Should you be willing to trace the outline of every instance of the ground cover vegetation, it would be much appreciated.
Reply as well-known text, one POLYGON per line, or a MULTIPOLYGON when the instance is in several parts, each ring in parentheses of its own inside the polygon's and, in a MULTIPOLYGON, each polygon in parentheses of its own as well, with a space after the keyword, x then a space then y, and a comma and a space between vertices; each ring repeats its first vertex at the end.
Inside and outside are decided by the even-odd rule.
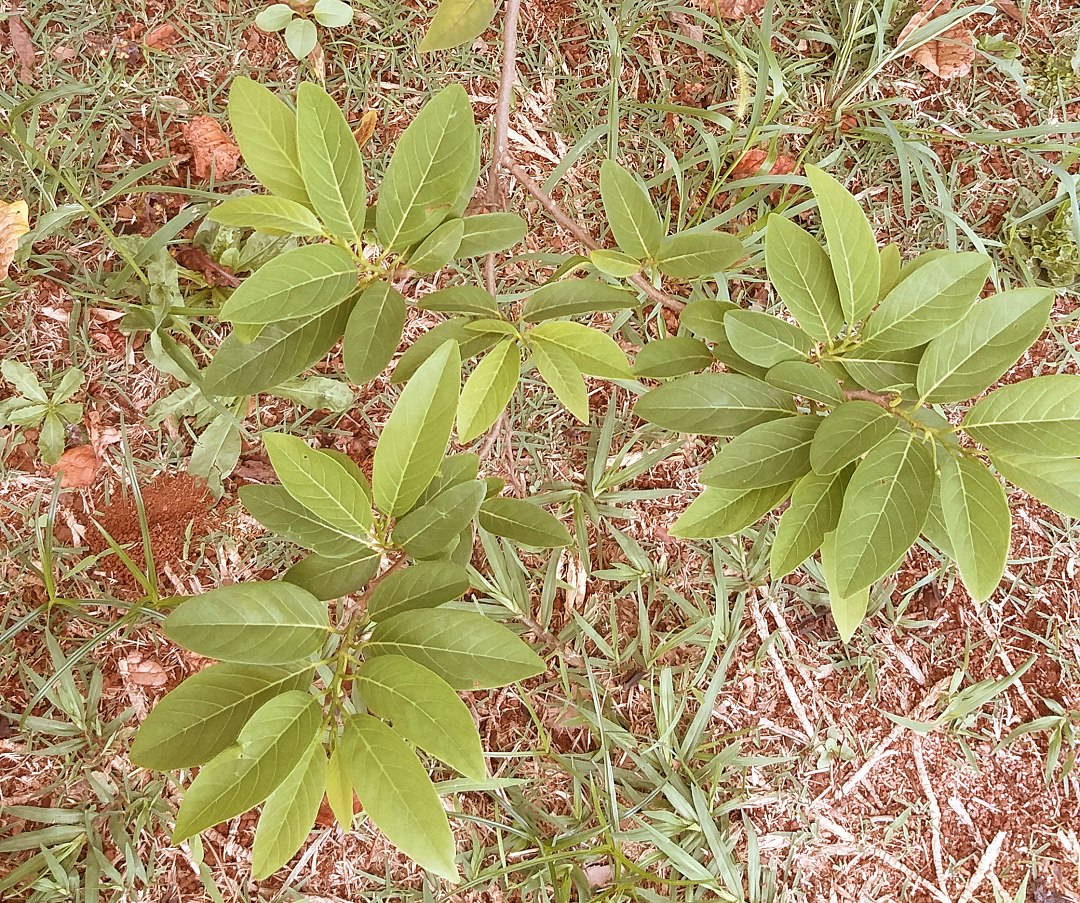
POLYGON ((39 7, 7 14, 7 37, 18 68, 6 89, 3 148, 14 186, 0 222, 7 286, 3 375, 5 589, 2 754, 16 766, 0 783, 0 890, 16 899, 735 899, 1071 899, 1078 885, 1075 522, 1080 506, 1080 389, 1073 328, 1079 231, 1073 122, 1078 25, 1057 9, 846 4, 793 11, 757 3, 502 4, 445 0, 432 9, 324 1, 245 10, 226 4, 132 21, 88 60, 62 42, 90 22, 39 7), (139 77, 180 94, 139 96, 139 77), (107 129, 90 128, 116 94, 107 129), (242 46, 244 72, 226 62, 242 46))

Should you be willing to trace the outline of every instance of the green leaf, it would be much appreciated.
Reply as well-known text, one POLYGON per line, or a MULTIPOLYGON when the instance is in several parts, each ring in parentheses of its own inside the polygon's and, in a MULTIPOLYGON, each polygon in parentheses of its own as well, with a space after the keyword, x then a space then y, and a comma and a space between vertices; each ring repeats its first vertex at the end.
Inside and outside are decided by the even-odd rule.
POLYGON ((222 481, 235 468, 242 449, 241 433, 232 414, 224 413, 216 416, 201 434, 193 448, 188 467, 188 473, 203 478, 214 496, 219 498, 224 492, 222 481))
POLYGON ((367 216, 365 179, 360 149, 342 112, 331 96, 321 87, 310 81, 302 81, 297 92, 297 132, 304 137, 298 145, 301 170, 310 200, 316 212, 333 234, 351 244, 360 244, 367 216))
POLYGON ((737 237, 727 233, 715 231, 687 231, 663 238, 657 258, 657 265, 661 272, 676 279, 695 279, 709 277, 731 268, 734 263, 746 255, 745 249, 737 237))
POLYGON ((370 641, 364 648, 368 656, 402 655, 432 670, 455 689, 491 689, 529 678, 544 671, 544 663, 522 640, 505 627, 478 613, 433 608, 404 612, 382 621, 375 628, 370 641))
POLYGON ((479 470, 479 457, 475 454, 468 451, 444 457, 440 464, 435 476, 416 503, 416 507, 426 504, 443 492, 454 486, 477 479, 479 470))
POLYGON ((765 381, 777 388, 796 395, 830 405, 839 405, 843 400, 843 394, 837 381, 820 367, 805 361, 784 361, 770 368, 765 377, 765 381))
POLYGON ((1080 454, 1080 375, 1052 375, 1037 377, 1002 387, 980 400, 965 416, 961 426, 971 437, 994 453, 1029 455, 1033 450, 1046 457, 1074 457, 1080 454))
POLYGON ((642 262, 631 256, 618 251, 603 249, 597 249, 589 252, 589 258, 594 267, 604 274, 618 278, 626 278, 635 274, 642 269, 642 262))
POLYGON ((495 535, 504 537, 524 546, 540 548, 552 548, 570 545, 572 541, 570 534, 555 516, 531 502, 517 499, 500 497, 484 501, 479 510, 479 523, 482 528, 495 535))
POLYGON ((935 491, 922 530, 922 535, 933 545, 949 558, 955 560, 948 534, 940 501, 940 481, 935 487, 935 491))
POLYGON ((835 624, 843 642, 849 642, 864 619, 869 605, 869 586, 844 594, 839 591, 839 582, 836 563, 838 555, 836 547, 838 530, 829 533, 824 537, 821 548, 821 556, 822 572, 829 595, 830 610, 835 624))
POLYGON ((376 211, 376 232, 385 250, 400 251, 424 238, 452 213, 452 207, 469 184, 471 172, 467 164, 474 155, 478 138, 471 108, 464 87, 451 85, 436 94, 424 107, 400 137, 384 176, 376 211))
POLYGON ((346 720, 342 740, 342 753, 347 771, 365 812, 394 845, 424 868, 449 879, 457 879, 454 839, 434 785, 417 758, 396 732, 374 716, 359 714, 346 720))
POLYGON ((611 379, 628 378, 632 376, 625 354, 614 340, 605 332, 575 322, 547 322, 537 326, 528 333, 528 337, 534 342, 557 347, 573 360, 583 374, 611 379))
POLYGON ((676 521, 669 530, 670 535, 680 538, 692 539, 717 538, 734 534, 757 522, 761 517, 781 503, 791 490, 791 484, 748 490, 710 487, 705 489, 676 521))
POLYGON ((464 230, 464 220, 454 218, 443 223, 430 233, 409 255, 408 266, 417 273, 427 275, 434 274, 443 268, 456 256, 464 230))
POLYGON ((793 571, 820 548, 825 537, 835 529, 840 516, 844 492, 853 468, 848 468, 831 474, 808 473, 795 484, 789 507, 781 515, 770 554, 770 568, 773 579, 777 580, 793 571))
POLYGON ((295 58, 299 60, 303 59, 314 50, 318 42, 317 28, 314 22, 304 18, 297 17, 288 23, 284 33, 285 42, 289 50, 295 58))
POLYGON ((899 420, 879 405, 863 400, 853 400, 836 407, 820 426, 811 445, 810 459, 813 470, 820 474, 831 474, 840 471, 848 464, 861 457, 887 438, 899 427, 899 420))
POLYGON ((856 468, 848 485, 836 534, 839 539, 835 562, 836 590, 843 599, 851 596, 887 574, 919 536, 933 494, 936 478, 932 453, 913 433, 896 432, 868 452, 856 468))
POLYGON ((258 709, 240 731, 237 741, 206 764, 184 794, 172 838, 172 843, 178 843, 212 826, 236 816, 261 803, 286 780, 320 733, 322 713, 317 701, 308 693, 296 690, 274 697, 258 709))
POLYGON ((468 709, 449 684, 429 669, 403 656, 387 655, 365 661, 356 674, 356 683, 365 705, 371 713, 392 723, 394 730, 410 741, 463 774, 476 780, 484 780, 486 770, 479 734, 468 709))
POLYGON ((753 378, 735 374, 706 373, 680 377, 650 391, 638 400, 634 409, 637 416, 662 428, 678 432, 715 436, 734 436, 754 426, 796 413, 794 402, 790 395, 753 378))
POLYGON ((346 324, 343 342, 343 359, 348 376, 355 384, 362 384, 374 379, 385 370, 400 343, 406 317, 406 305, 404 297, 386 282, 376 281, 362 292, 346 324))
POLYGON ((887 296, 901 280, 901 274, 902 266, 900 248, 895 244, 890 243, 882 247, 879 252, 880 274, 879 300, 887 296))
POLYGON ((853 324, 864 319, 878 301, 880 282, 880 260, 873 229, 857 200, 837 181, 816 167, 807 165, 806 170, 810 185, 818 204, 820 218, 828 244, 829 255, 840 303, 846 322, 853 324))
POLYGON ((264 879, 286 864, 301 847, 314 826, 326 784, 327 770, 327 758, 321 739, 316 739, 308 748, 293 769, 267 799, 259 820, 252 849, 252 875, 257 880, 264 879))
POLYGON ((325 410, 337 413, 343 413, 352 408, 356 401, 355 395, 346 383, 329 377, 310 376, 308 377, 291 379, 277 386, 274 391, 275 395, 289 399, 311 410, 325 410))
POLYGON ((247 166, 259 181, 275 195, 308 206, 309 200, 299 161, 296 115, 287 105, 264 86, 246 77, 238 77, 233 80, 229 93, 228 116, 236 140, 247 166))
POLYGON ((655 210, 647 190, 636 180, 632 174, 613 160, 606 160, 601 164, 600 177, 600 187, 601 197, 608 223, 619 247, 630 256, 639 260, 657 255, 663 236, 663 227, 655 210))
POLYGON ((728 312, 740 309, 735 304, 708 298, 691 300, 680 315, 680 324, 696 336, 713 344, 712 353, 714 357, 736 372, 762 380, 768 370, 751 363, 736 353, 730 344, 724 323, 724 319, 728 312))
POLYGON ((242 502, 252 516, 267 529, 280 534, 300 545, 328 558, 353 560, 373 552, 368 545, 359 543, 349 535, 330 525, 293 498, 282 485, 250 485, 240 487, 239 494, 242 502))
POLYGON ((371 505, 364 489, 336 459, 310 447, 298 437, 280 433, 265 433, 262 437, 272 465, 286 491, 320 520, 361 545, 367 543, 372 525, 371 505))
POLYGON ((320 25, 327 28, 340 28, 351 24, 354 18, 354 13, 350 5, 342 0, 318 0, 313 9, 313 16, 320 25))
POLYGON ((1080 518, 1080 458, 1045 458, 1028 455, 995 453, 991 458, 994 464, 1005 479, 1055 510, 1073 518, 1080 518))
POLYGON ((747 360, 762 367, 769 368, 784 361, 804 360, 813 346, 813 340, 798 327, 771 315, 755 311, 735 310, 725 314, 724 323, 727 336, 734 351, 747 360))
POLYGON ((294 248, 274 258, 260 268, 237 288, 222 307, 220 318, 236 323, 257 325, 319 315, 338 305, 356 288, 357 278, 356 264, 350 254, 335 245, 317 244, 294 248))
POLYGON ((347 832, 352 830, 354 815, 353 809, 354 789, 345 761, 343 748, 339 742, 330 755, 327 772, 325 793, 327 801, 338 823, 347 832))
POLYGON ((491 427, 509 402, 517 385, 522 362, 520 350, 516 341, 508 339, 499 343, 477 366, 465 382, 459 403, 457 417, 458 442, 462 444, 471 442, 491 427))
POLYGON ((417 50, 422 53, 448 49, 471 42, 485 30, 493 19, 495 11, 495 0, 440 0, 439 6, 426 33, 417 50))
POLYGON ((130 751, 130 760, 140 767, 167 770, 186 768, 204 764, 234 742, 244 724, 264 703, 285 692, 306 689, 311 679, 311 668, 306 663, 283 667, 230 663, 226 662, 212 665, 190 676, 160 700, 139 728, 130 751))
POLYGON ((499 311, 495 298, 479 286, 462 285, 449 287, 420 297, 416 303, 421 309, 445 313, 458 313, 483 317, 499 317, 499 311))
POLYGON ((465 328, 468 333, 477 333, 492 334, 498 337, 518 338, 519 333, 516 327, 506 320, 499 318, 479 318, 471 320, 465 324, 465 328))
POLYGON ((825 420, 815 415, 796 415, 752 427, 734 438, 724 446, 702 471, 700 481, 705 485, 728 489, 756 489, 791 483, 809 472, 811 443, 818 428, 825 420))
POLYGON ((522 217, 512 213, 489 213, 463 217, 464 230, 461 242, 456 254, 456 258, 471 258, 499 252, 519 244, 525 238, 527 226, 522 217))
MULTIPOLYGON (((85 375, 82 369, 76 367, 72 367, 65 370, 59 383, 53 391, 51 400, 53 405, 62 409, 58 412, 62 413, 63 403, 69 401, 82 386, 85 380, 85 375)), ((81 410, 81 406, 76 405, 75 407, 81 410)))
POLYGON ((537 323, 546 320, 605 311, 615 311, 636 307, 638 303, 635 295, 627 290, 589 279, 568 279, 547 283, 539 288, 526 303, 522 310, 522 319, 529 323, 537 323))
POLYGON ((319 236, 323 234, 323 225, 315 215, 304 205, 295 201, 271 195, 232 197, 213 208, 207 218, 221 225, 234 228, 249 228, 271 235, 319 236))
POLYGON ((844 356, 840 362, 850 377, 863 387, 874 392, 898 391, 914 385, 917 379, 918 368, 925 346, 887 351, 877 351, 867 344, 859 346, 844 356))
POLYGON ((382 556, 373 550, 368 556, 353 558, 328 558, 317 553, 309 555, 286 570, 282 579, 306 590, 322 602, 342 597, 358 590, 369 582, 376 574, 382 556))
POLYGON ((966 457, 943 455, 940 464, 940 503, 953 557, 956 561, 964 584, 974 601, 981 602, 989 598, 997 587, 1004 573, 1011 535, 1011 514, 1005 493, 999 481, 979 462, 966 457))
POLYGON ((931 403, 957 402, 977 396, 996 382, 1023 354, 1045 330, 1054 300, 1054 292, 1044 289, 1019 289, 998 294, 978 302, 962 317, 929 343, 920 361, 916 385, 924 401, 931 403))
POLYGON ((777 293, 805 331, 817 341, 830 342, 844 327, 844 315, 828 255, 816 239, 799 226, 776 214, 771 214, 768 219, 765 241, 765 257, 767 273, 777 293))
POLYGON ((265 32, 272 33, 284 29, 292 19, 294 14, 292 8, 286 3, 277 3, 268 7, 259 13, 255 20, 256 27, 265 32))
POLYGON ((977 299, 989 273, 991 260, 979 253, 967 252, 948 256, 932 261, 898 284, 865 323, 863 352, 892 351, 920 346, 939 335, 963 316, 977 299))
POLYGON ((13 385, 20 395, 29 400, 45 404, 49 402, 49 397, 42 387, 35 373, 28 366, 9 358, 0 363, 0 371, 6 380, 13 385))
POLYGON ((329 634, 329 622, 325 605, 306 591, 292 584, 274 580, 227 585, 188 599, 175 608, 163 623, 162 629, 170 639, 190 650, 211 658, 253 664, 283 664, 303 659, 321 650, 329 634))
POLYGON ((45 464, 52 466, 57 464, 64 450, 64 424, 55 413, 49 412, 45 416, 41 426, 38 442, 39 455, 45 464))
POLYGON ((447 340, 457 342, 462 361, 474 357, 496 344, 500 337, 496 334, 482 333, 471 333, 467 328, 470 321, 464 318, 455 318, 439 324, 417 338, 408 348, 400 358, 391 376, 391 382, 397 384, 403 383, 410 379, 420 366, 447 340))
POLYGON ((541 343, 537 343, 532 346, 532 359, 541 377, 552 389, 557 397, 575 417, 583 423, 588 423, 589 416, 588 393, 580 370, 574 360, 558 346, 541 343))
POLYGON ((393 530, 392 539, 414 558, 422 559, 435 557, 453 541, 475 517, 484 498, 485 488, 482 482, 474 480, 451 487, 423 506, 414 509, 399 519, 393 530))
POLYGON ((210 395, 239 396, 268 391, 305 370, 327 353, 341 335, 345 327, 351 305, 348 301, 312 319, 307 317, 268 324, 252 342, 244 343, 233 333, 222 342, 209 366, 204 372, 203 391, 210 395))
POLYGON ((706 369, 713 363, 713 356, 703 341, 686 336, 675 336, 649 342, 638 352, 634 364, 634 372, 638 377, 655 378, 665 378, 684 375, 706 369))
POLYGON ((436 607, 459 598, 470 588, 470 579, 466 568, 450 562, 434 561, 416 563, 409 567, 390 574, 380 581, 373 591, 368 601, 367 612, 374 621, 382 621, 404 612, 436 607))
POLYGON ((460 389, 460 357, 457 344, 449 340, 421 365, 400 395, 384 428, 375 451, 372 480, 375 503, 385 515, 398 516, 409 510, 423 492, 439 469, 454 424, 460 389))

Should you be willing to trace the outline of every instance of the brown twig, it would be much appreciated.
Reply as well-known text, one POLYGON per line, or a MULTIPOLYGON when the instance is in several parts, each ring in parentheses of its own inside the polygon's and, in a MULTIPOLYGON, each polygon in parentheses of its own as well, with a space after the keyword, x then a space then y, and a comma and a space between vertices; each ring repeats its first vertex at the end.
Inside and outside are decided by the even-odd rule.
POLYGON ((845 400, 865 400, 889 409, 891 409, 891 403, 895 396, 871 392, 871 391, 863 389, 844 389, 843 394, 845 400))
POLYGON ((520 10, 520 0, 508 0, 504 14, 503 31, 504 43, 500 82, 495 114, 495 133, 490 164, 487 190, 488 202, 491 207, 500 206, 505 207, 505 198, 500 191, 500 169, 504 164, 508 151, 509 112, 513 85, 516 73, 517 36, 520 10))
POLYGON ((365 590, 344 612, 340 623, 343 628, 347 627, 358 612, 364 608, 375 590, 381 582, 405 565, 408 557, 402 553, 390 566, 371 581, 365 590))

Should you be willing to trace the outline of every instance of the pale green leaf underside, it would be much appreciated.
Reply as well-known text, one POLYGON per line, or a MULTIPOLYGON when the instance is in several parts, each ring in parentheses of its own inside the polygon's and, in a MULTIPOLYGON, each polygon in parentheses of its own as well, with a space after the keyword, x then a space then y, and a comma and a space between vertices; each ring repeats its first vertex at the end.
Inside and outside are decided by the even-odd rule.
POLYGON ((770 554, 770 569, 774 579, 779 579, 795 569, 820 548, 825 536, 835 529, 841 512, 844 491, 850 476, 850 469, 845 469, 831 474, 808 473, 795 484, 789 507, 781 515, 770 554))
POLYGON ((471 442, 493 425, 510 400, 517 385, 522 362, 520 349, 516 341, 508 339, 499 343, 476 367, 465 382, 459 403, 457 418, 458 441, 463 444, 471 442))
POLYGON ((316 739, 282 783, 269 795, 260 817, 252 849, 252 871, 254 879, 259 880, 267 877, 287 863, 303 844, 314 825, 323 796, 327 775, 327 758, 321 739, 316 739))
POLYGON ((940 466, 940 503, 952 554, 957 563, 964 584, 975 601, 982 602, 991 596, 1003 576, 1011 535, 1011 515, 1006 496, 1000 483, 983 464, 970 458, 943 456, 940 466))
POLYGON ((774 288, 805 331, 819 341, 830 342, 843 328, 844 316, 828 255, 816 239, 799 226, 780 216, 774 214, 769 216, 765 242, 766 269, 774 288))
POLYGON ((852 638, 865 617, 869 602, 869 585, 845 595, 839 591, 839 582, 836 569, 837 543, 843 541, 835 531, 827 534, 823 539, 821 547, 821 558, 822 572, 829 595, 830 610, 842 640, 846 643, 852 638))
POLYGON ((426 33, 418 48, 421 53, 447 49, 467 43, 479 36, 489 25, 495 13, 495 0, 440 0, 439 5, 426 33))
POLYGON ((307 206, 310 204, 300 166, 297 139, 296 115, 283 101, 262 85, 246 77, 239 77, 233 80, 229 95, 228 114, 237 143, 240 148, 247 166, 259 181, 274 194, 307 206))
POLYGON ((1080 376, 1061 374, 1037 377, 1002 387, 981 400, 968 412, 962 424, 963 429, 992 452, 1027 455, 1036 450, 1042 456, 1073 457, 1080 455, 1080 376))
POLYGON ((734 534, 758 521, 761 517, 780 503, 790 491, 791 484, 749 490, 707 487, 676 521, 669 531, 672 536, 691 539, 716 538, 734 534))
POLYGON ((638 400, 635 406, 636 415, 663 428, 678 432, 715 436, 733 436, 754 426, 796 413, 791 395, 754 378, 735 374, 704 373, 677 378, 648 392, 638 400))
POLYGON ((368 601, 367 611, 373 620, 383 621, 403 612, 435 607, 461 597, 470 587, 470 577, 464 567, 450 562, 434 561, 418 563, 389 575, 377 585, 368 601))
POLYGON ((810 470, 810 448, 815 432, 825 420, 815 415, 796 415, 756 426, 738 435, 723 447, 701 473, 701 482, 708 487, 754 489, 794 482, 810 470))
POLYGON ((524 500, 509 498, 494 498, 486 501, 480 507, 479 522, 481 527, 490 532, 526 546, 546 548, 568 546, 572 541, 570 534, 556 517, 539 506, 524 500))
POLYGON ((608 223, 619 247, 630 256, 639 260, 657 255, 663 236, 663 228, 647 192, 628 171, 613 160, 605 160, 601 166, 600 179, 601 197, 608 223))
POLYGON ((1073 518, 1080 518, 1080 458, 1043 458, 1029 455, 1013 454, 993 454, 992 461, 1005 479, 1057 511, 1073 518))

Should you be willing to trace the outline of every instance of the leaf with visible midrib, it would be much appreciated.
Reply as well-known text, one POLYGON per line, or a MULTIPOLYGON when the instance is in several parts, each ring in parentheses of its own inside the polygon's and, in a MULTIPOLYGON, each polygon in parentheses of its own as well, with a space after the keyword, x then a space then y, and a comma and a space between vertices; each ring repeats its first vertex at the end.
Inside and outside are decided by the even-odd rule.
POLYGON ((1074 457, 1080 454, 1080 375, 1059 374, 1033 378, 999 388, 979 401, 965 416, 961 426, 973 438, 995 453, 1028 455, 1034 450, 1046 457, 1074 457))
POLYGON ((350 302, 346 302, 316 317, 286 320, 266 325, 253 341, 244 344, 233 333, 222 342, 209 366, 204 372, 203 391, 211 395, 238 396, 267 391, 304 371, 327 353, 342 334, 349 314, 350 302))
POLYGON ((370 502, 363 488, 339 461, 310 447, 298 437, 280 433, 266 433, 262 438, 275 471, 286 491, 319 519, 360 544, 368 543, 372 520, 370 502))
POLYGON ((267 529, 280 534, 300 545, 329 558, 348 559, 359 557, 366 551, 372 551, 337 528, 326 523, 290 495, 282 486, 274 484, 264 485, 251 484, 240 488, 239 495, 242 502, 252 516, 267 529))
POLYGON ((821 547, 824 537, 835 529, 842 507, 844 491, 851 474, 851 469, 844 469, 832 474, 808 473, 795 484, 789 507, 781 515, 770 555, 770 568, 773 579, 778 579, 790 573, 821 547))
POLYGON ((840 183, 818 168, 807 165, 806 170, 808 179, 818 205, 819 213, 828 244, 828 252, 842 311, 847 322, 853 324, 863 319, 877 303, 880 283, 880 260, 873 229, 858 202, 840 183))
POLYGON ((1055 510, 1072 518, 1080 518, 1080 458, 1044 458, 1028 455, 1010 454, 1006 455, 994 453, 991 460, 1005 479, 1055 510))
POLYGON ((663 238, 657 258, 657 265, 662 273, 677 279, 695 279, 710 276, 728 269, 745 254, 745 249, 737 237, 727 233, 715 231, 687 231, 663 238))
POLYGON ((633 177, 630 173, 613 160, 606 160, 601 164, 600 179, 600 191, 605 213, 614 238, 622 251, 639 260, 657 255, 663 235, 663 227, 647 192, 633 177))
POLYGON ((323 227, 318 218, 304 205, 282 197, 257 195, 231 198, 213 208, 207 216, 212 222, 235 228, 251 228, 269 235, 317 236, 323 234, 323 227))
POLYGON ((447 341, 421 365, 403 390, 383 430, 374 455, 372 487, 376 504, 385 515, 397 516, 409 510, 426 488, 438 470, 456 417, 460 385, 460 355, 456 341, 447 341))
POLYGON ((435 607, 461 597, 470 587, 469 573, 464 567, 452 562, 440 561, 418 562, 407 568, 389 574, 378 583, 368 600, 367 612, 374 621, 382 621, 403 612, 435 607))
POLYGON ((526 303, 522 311, 522 319, 529 324, 557 318, 597 312, 621 310, 637 306, 637 298, 629 291, 593 279, 566 279, 546 283, 538 289, 526 303))
POLYGON ((723 447, 702 471, 700 480, 704 485, 735 489, 757 489, 796 481, 810 470, 810 446, 816 430, 825 420, 815 415, 796 415, 756 426, 735 437, 723 447))
POLYGON ((791 483, 751 490, 707 487, 668 530, 673 537, 693 539, 721 537, 731 535, 755 523, 764 515, 782 502, 791 490, 791 483))
POLYGON ((188 649, 205 656, 228 661, 258 664, 283 664, 300 660, 320 650, 327 639, 329 624, 326 606, 305 590, 291 584, 275 581, 261 581, 223 586, 182 602, 164 621, 162 629, 169 638, 188 649))
POLYGON ((843 328, 844 316, 828 255, 815 238, 799 226, 776 214, 771 214, 768 219, 765 243, 766 268, 771 282, 781 298, 806 332, 819 341, 831 341, 843 328))
POLYGON ((222 662, 211 666, 192 675, 161 699, 140 726, 130 750, 130 760, 140 767, 171 770, 204 764, 232 743, 253 713, 269 700, 287 691, 303 689, 310 683, 311 669, 307 664, 281 667, 222 662))
POLYGON ((872 449, 858 465, 845 491, 843 507, 836 531, 838 545, 835 566, 837 580, 836 591, 846 598, 886 575, 918 537, 932 497, 936 479, 932 454, 913 433, 896 432, 872 449))
POLYGON ((1001 293, 978 302, 958 321, 929 343, 920 362, 916 386, 924 401, 932 404, 960 401, 977 396, 999 379, 1039 337, 1045 329, 1054 300, 1054 292, 1044 289, 1020 289, 1001 293))
POLYGON ((406 304, 403 296, 387 283, 379 281, 367 287, 359 297, 345 328, 342 350, 346 372, 353 383, 362 384, 376 378, 387 367, 400 342, 406 317, 406 304))
POLYGON ((835 473, 868 452, 891 435, 899 427, 899 419, 878 405, 865 400, 853 400, 838 406, 828 415, 815 434, 811 447, 811 464, 814 471, 820 474, 835 473))
POLYGON ((419 52, 423 53, 447 49, 467 43, 482 34, 494 17, 495 9, 494 0, 441 0, 435 15, 427 31, 418 48, 419 52))
POLYGON ((447 489, 425 505, 414 509, 399 519, 393 530, 392 539, 414 558, 422 559, 435 557, 450 544, 475 517, 485 494, 485 487, 482 482, 474 480, 457 485, 447 489))
POLYGON ((321 708, 312 696, 302 691, 291 691, 271 699, 257 710, 240 732, 236 742, 205 765, 184 794, 172 838, 172 843, 178 843, 206 829, 242 813, 264 801, 288 776, 321 731, 321 708))
POLYGON ((260 817, 252 849, 252 874, 255 879, 260 880, 267 877, 287 863, 303 844, 315 823, 326 784, 327 772, 327 758, 321 739, 317 739, 308 748, 300 760, 277 789, 268 797, 260 817))
POLYGON ((400 137, 384 176, 376 209, 376 232, 383 247, 390 251, 399 251, 424 238, 453 212, 453 206, 470 183, 471 169, 461 161, 471 159, 477 136, 472 110, 465 89, 459 85, 451 85, 434 95, 400 137))
POLYGON ((353 244, 360 243, 366 220, 366 189, 362 160, 359 147, 340 108, 325 90, 314 83, 305 81, 300 84, 297 94, 297 129, 303 139, 298 144, 300 165, 311 203, 323 221, 334 235, 353 244))
POLYGON ((310 207, 310 203, 300 167, 297 140, 296 114, 281 100, 265 87, 245 76, 234 79, 229 93, 228 117, 246 164, 258 180, 274 194, 310 207))
POLYGON ((570 534, 554 515, 528 501, 510 498, 494 498, 486 501, 480 506, 479 525, 489 532, 527 546, 550 548, 566 546, 573 542, 570 534))
POLYGON ((980 463, 969 458, 944 455, 940 467, 940 503, 952 554, 957 563, 964 584, 974 601, 981 602, 990 597, 1002 579, 1008 553, 1011 533, 1011 515, 1006 495, 999 481, 980 463))
POLYGON ((449 684, 429 669, 403 656, 387 655, 365 661, 356 674, 356 684, 368 709, 375 715, 391 722, 397 732, 429 753, 467 776, 481 781, 485 775, 484 759, 479 735, 469 710, 449 684))
POLYGON ((836 530, 825 535, 821 545, 821 559, 822 573, 829 595, 830 610, 839 634, 844 642, 849 642, 865 617, 869 602, 869 586, 845 595, 838 591, 839 582, 836 570, 836 542, 841 541, 836 530))
POLYGON ((704 373, 677 378, 648 392, 637 401, 634 411, 638 417, 672 431, 714 436, 734 436, 756 425, 795 414, 795 404, 791 395, 754 378, 735 374, 704 373))
POLYGON ((393 844, 423 867, 446 878, 457 879, 457 870, 454 864, 455 846, 446 815, 434 786, 416 756, 392 729, 372 715, 358 714, 346 720, 342 740, 343 755, 347 771, 365 812, 393 844))
POLYGON ((499 687, 540 674, 544 669, 544 663, 526 644, 507 628, 481 614, 443 609, 423 609, 399 613, 379 623, 364 650, 369 656, 403 655, 432 670, 456 689, 487 689, 499 687))
POLYGON ((471 442, 495 423, 501 413, 509 402, 517 385, 522 362, 520 350, 516 341, 508 339, 499 344, 480 362, 466 381, 461 394, 457 418, 458 441, 463 444, 471 442))
POLYGON ((219 316, 234 323, 260 325, 322 314, 341 303, 355 288, 357 283, 356 265, 352 256, 340 247, 323 243, 294 248, 273 258, 242 283, 223 305, 219 316))
POLYGON ((574 360, 559 346, 536 342, 532 347, 532 360, 542 378, 553 391, 561 403, 582 423, 588 423, 589 419, 588 393, 580 370, 574 360))

